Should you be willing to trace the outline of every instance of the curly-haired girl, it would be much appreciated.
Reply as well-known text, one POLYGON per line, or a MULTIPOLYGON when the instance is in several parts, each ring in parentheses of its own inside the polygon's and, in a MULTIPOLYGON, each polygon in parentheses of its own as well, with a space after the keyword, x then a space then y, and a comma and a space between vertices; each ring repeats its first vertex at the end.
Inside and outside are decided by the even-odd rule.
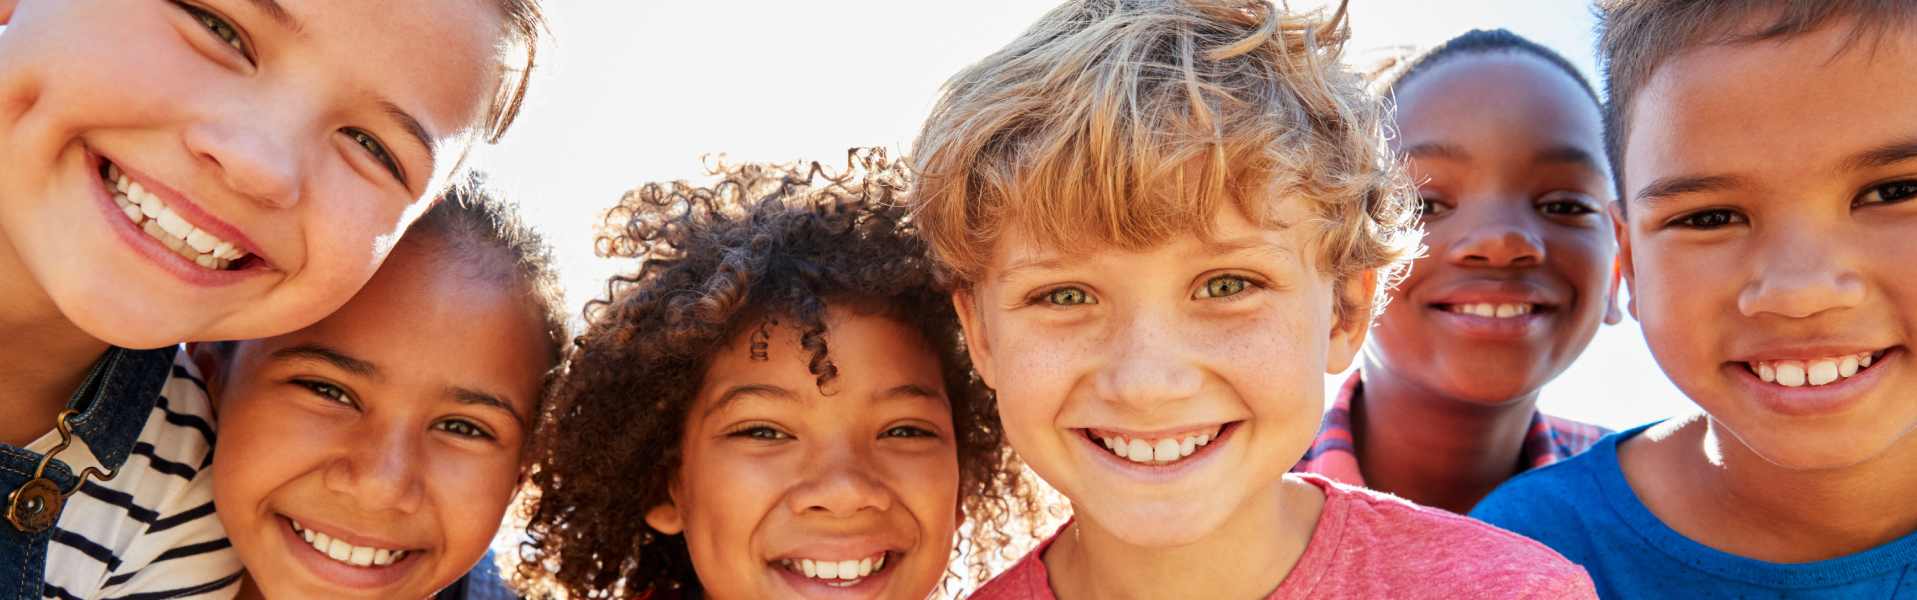
POLYGON ((1009 525, 1038 507, 1033 489, 1002 439, 994 397, 972 372, 947 290, 935 281, 924 245, 901 204, 903 170, 877 152, 854 150, 845 175, 829 177, 815 164, 720 166, 716 185, 649 184, 630 192, 607 215, 596 248, 604 256, 642 259, 637 272, 612 278, 607 297, 588 304, 587 323, 553 403, 551 421, 538 436, 537 492, 516 577, 527 591, 563 591, 570 597, 810 598, 842 588, 866 588, 865 597, 923 599, 947 576, 956 544, 970 546, 965 561, 973 581, 984 578, 990 557, 1006 555, 1009 525))

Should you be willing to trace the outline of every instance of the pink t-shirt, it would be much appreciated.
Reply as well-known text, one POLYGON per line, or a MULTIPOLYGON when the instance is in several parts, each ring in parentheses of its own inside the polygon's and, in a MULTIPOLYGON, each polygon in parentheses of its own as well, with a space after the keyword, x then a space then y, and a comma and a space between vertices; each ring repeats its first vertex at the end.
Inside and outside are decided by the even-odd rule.
MULTIPOLYGON (((1583 569, 1539 543, 1473 519, 1434 508, 1423 507, 1390 495, 1336 483, 1317 475, 1305 474, 1302 478, 1324 489, 1327 499, 1315 532, 1297 565, 1268 599, 1340 598, 1441 599, 1597 599, 1592 582, 1583 569)), ((970 597, 974 600, 1055 600, 1041 556, 1056 538, 1056 534, 970 597)))

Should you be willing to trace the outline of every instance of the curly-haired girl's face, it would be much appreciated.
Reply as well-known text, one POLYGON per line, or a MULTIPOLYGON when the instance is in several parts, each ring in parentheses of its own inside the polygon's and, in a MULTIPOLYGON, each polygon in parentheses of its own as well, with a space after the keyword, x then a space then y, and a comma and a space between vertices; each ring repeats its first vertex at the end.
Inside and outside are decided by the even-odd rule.
MULTIPOLYGON (((1037 243, 1017 230, 1002 233, 984 275, 969 294, 955 296, 976 370, 996 390, 1007 440, 1034 471, 1073 502, 1079 534, 1061 536, 1047 556, 1076 542, 1242 555, 1244 548, 1205 544, 1248 535, 1271 540, 1280 505, 1309 507, 1318 496, 1308 483, 1280 484, 1318 429, 1324 400, 1323 373, 1348 366, 1365 334, 1365 323, 1344 323, 1336 317, 1333 278, 1317 268, 1317 232, 1307 225, 1265 230, 1234 210, 1220 210, 1209 241, 1189 234, 1143 252, 1096 246, 1077 248, 1077 258, 1037 243)), ((1299 201, 1285 201, 1274 208, 1280 223, 1310 223, 1299 201)), ((1356 277, 1345 293, 1369 294, 1365 277, 1356 277)))
POLYGON ((437 252, 421 253, 403 241, 369 284, 338 312, 313 326, 274 338, 242 342, 225 360, 203 346, 195 350, 219 402, 220 438, 214 463, 214 498, 221 521, 257 588, 268 598, 426 598, 457 579, 482 558, 516 489, 527 420, 535 410, 548 357, 544 320, 518 293, 437 252))
POLYGON ((888 598, 922 600, 935 588, 950 561, 958 520, 959 472, 955 430, 936 352, 915 330, 890 318, 860 315, 835 306, 829 310, 825 338, 838 375, 822 392, 807 365, 812 352, 800 347, 800 332, 788 326, 770 327, 762 361, 752 358, 750 330, 716 353, 689 412, 682 446, 683 456, 671 503, 650 510, 646 522, 664 534, 684 534, 701 584, 711 598, 888 598))

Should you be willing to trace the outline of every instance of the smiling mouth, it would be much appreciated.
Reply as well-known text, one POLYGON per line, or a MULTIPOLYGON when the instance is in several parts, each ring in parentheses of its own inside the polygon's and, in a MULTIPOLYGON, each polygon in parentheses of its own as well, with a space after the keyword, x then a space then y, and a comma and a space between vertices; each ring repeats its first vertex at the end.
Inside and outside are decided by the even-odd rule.
POLYGON ((857 560, 830 561, 807 559, 782 559, 778 562, 782 567, 789 571, 834 587, 850 587, 863 582, 865 578, 883 571, 889 553, 883 552, 857 560))
POLYGON ((337 562, 356 567, 386 567, 398 562, 409 556, 412 552, 356 546, 330 537, 326 534, 303 528, 298 522, 288 519, 294 531, 318 552, 337 562))
POLYGON ((1434 305, 1439 309, 1450 313, 1471 315, 1489 318, 1513 318, 1543 311, 1547 308, 1542 305, 1529 303, 1471 303, 1467 304, 1442 304, 1434 305))
POLYGON ((1175 464, 1189 457, 1220 437, 1231 422, 1214 428, 1152 439, 1128 437, 1122 434, 1100 432, 1090 429, 1083 430, 1085 436, 1114 455, 1136 463, 1151 466, 1175 464))
POLYGON ((1870 368, 1873 364, 1882 359, 1889 349, 1870 352, 1829 356, 1808 360, 1774 360, 1746 362, 1745 367, 1764 382, 1786 387, 1817 386, 1826 385, 1847 379, 1870 368))
POLYGON ((171 209, 157 196, 130 179, 109 161, 102 159, 99 173, 114 201, 133 225, 189 261, 207 269, 218 270, 239 270, 258 260, 254 255, 237 248, 230 242, 220 239, 193 225, 171 209))

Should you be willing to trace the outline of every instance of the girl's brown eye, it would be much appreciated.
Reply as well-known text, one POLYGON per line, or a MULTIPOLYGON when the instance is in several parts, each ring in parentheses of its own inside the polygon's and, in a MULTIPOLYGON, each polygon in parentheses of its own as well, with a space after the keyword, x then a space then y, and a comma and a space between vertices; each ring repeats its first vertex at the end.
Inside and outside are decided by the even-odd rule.
POLYGON ((492 437, 476 424, 462 420, 448 420, 440 423, 435 427, 461 437, 478 438, 488 438, 492 437))

